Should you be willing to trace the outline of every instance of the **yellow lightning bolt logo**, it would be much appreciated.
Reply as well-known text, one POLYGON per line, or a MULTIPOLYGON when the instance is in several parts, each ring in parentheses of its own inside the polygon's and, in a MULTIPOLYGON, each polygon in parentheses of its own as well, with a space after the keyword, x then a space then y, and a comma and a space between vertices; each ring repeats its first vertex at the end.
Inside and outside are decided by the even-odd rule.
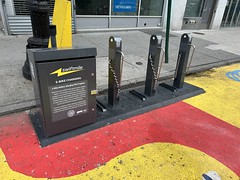
POLYGON ((56 74, 57 74, 57 77, 59 77, 70 74, 81 71, 82 70, 74 70, 63 72, 62 73, 62 68, 59 69, 51 73, 51 75, 56 74))

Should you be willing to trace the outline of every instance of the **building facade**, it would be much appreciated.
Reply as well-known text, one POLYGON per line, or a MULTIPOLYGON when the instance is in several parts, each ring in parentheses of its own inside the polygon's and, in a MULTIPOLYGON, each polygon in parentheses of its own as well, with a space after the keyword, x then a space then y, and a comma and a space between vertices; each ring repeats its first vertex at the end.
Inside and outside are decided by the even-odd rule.
MULTIPOLYGON (((72 0, 72 27, 74 32, 82 30, 111 29, 134 29, 151 27, 152 28, 157 27, 165 29, 167 14, 167 6, 168 0, 72 0)), ((172 0, 171 30, 194 29, 218 29, 221 27, 231 27, 240 26, 240 0, 172 0)), ((0 0, 0 11, 6 35, 7 34, 31 34, 31 25, 27 3, 28 0, 0 0)), ((54 0, 49 0, 50 16, 52 15, 54 4, 54 0)))

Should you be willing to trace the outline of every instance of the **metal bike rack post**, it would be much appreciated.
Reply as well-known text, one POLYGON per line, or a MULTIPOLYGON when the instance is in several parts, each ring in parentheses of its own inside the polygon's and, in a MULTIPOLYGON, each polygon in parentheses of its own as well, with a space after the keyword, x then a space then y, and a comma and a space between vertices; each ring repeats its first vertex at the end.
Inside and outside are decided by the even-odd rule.
POLYGON ((115 37, 111 36, 109 39, 109 70, 108 89, 108 103, 112 106, 119 102, 120 89, 121 83, 121 79, 123 63, 123 56, 124 56, 122 52, 122 39, 119 37, 115 37))
POLYGON ((179 89, 183 87, 184 80, 187 67, 190 51, 191 48, 192 38, 190 35, 191 34, 183 34, 181 38, 180 46, 178 56, 176 68, 173 85, 173 87, 179 89))
POLYGON ((157 86, 158 75, 159 69, 160 56, 161 52, 162 38, 161 36, 152 35, 150 39, 150 44, 149 48, 148 61, 146 77, 145 85, 145 89, 144 93, 149 96, 153 96, 155 94, 157 86))
POLYGON ((52 48, 56 48, 57 47, 56 38, 57 31, 56 30, 56 25, 50 25, 49 28, 49 33, 51 41, 51 44, 52 48))

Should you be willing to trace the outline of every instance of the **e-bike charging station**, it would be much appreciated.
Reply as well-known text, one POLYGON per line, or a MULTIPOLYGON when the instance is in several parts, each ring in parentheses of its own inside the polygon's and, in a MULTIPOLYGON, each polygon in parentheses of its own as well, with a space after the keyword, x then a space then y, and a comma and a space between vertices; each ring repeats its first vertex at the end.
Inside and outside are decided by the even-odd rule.
POLYGON ((187 34, 183 34, 181 40, 174 78, 163 83, 159 82, 160 75, 163 64, 164 50, 162 47, 162 37, 154 35, 150 36, 150 42, 147 62, 146 80, 144 85, 128 89, 121 89, 121 83, 124 59, 124 54, 122 51, 122 38, 110 36, 109 40, 108 79, 108 94, 97 95, 96 84, 96 48, 48 49, 36 49, 28 51, 35 93, 39 110, 34 113, 29 113, 42 146, 46 146, 64 139, 72 137, 110 124, 115 123, 136 115, 177 102, 182 100, 205 92, 202 89, 184 82, 186 72, 189 68, 193 56, 194 48, 192 51, 192 55, 189 63, 189 55, 193 46, 191 43, 193 39, 187 34))
POLYGON ((28 50, 28 55, 30 62, 30 66, 32 78, 37 105, 40 109, 38 117, 34 119, 34 125, 37 130, 38 135, 42 137, 48 137, 62 133, 72 129, 80 127, 87 124, 94 123, 96 120, 96 93, 97 95, 96 86, 96 48, 82 48, 60 49, 53 48, 55 49, 36 49, 28 50))

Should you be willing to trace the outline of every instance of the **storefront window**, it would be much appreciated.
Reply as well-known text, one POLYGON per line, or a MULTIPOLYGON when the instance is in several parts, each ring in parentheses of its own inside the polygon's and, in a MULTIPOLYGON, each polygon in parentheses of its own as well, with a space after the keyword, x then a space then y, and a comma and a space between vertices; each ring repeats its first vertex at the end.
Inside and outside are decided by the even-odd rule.
POLYGON ((240 0, 238 3, 237 0, 236 0, 234 1, 233 1, 230 13, 229 12, 229 16, 228 21, 230 22, 230 26, 235 26, 237 20, 238 14, 239 16, 240 0))
POLYGON ((201 14, 200 14, 202 10, 201 10, 204 3, 204 0, 188 0, 187 3, 185 11, 184 17, 201 17, 201 14))
POLYGON ((222 26, 227 27, 229 27, 240 26, 240 1, 238 0, 230 0, 230 2, 229 0, 225 9, 224 15, 222 21, 222 26))
POLYGON ((163 7, 164 3, 164 0, 142 0, 141 3, 140 15, 145 16, 162 16, 163 7))
POLYGON ((109 15, 109 0, 76 0, 76 14, 79 15, 109 15))
MULTIPOLYGON (((13 0, 15 12, 15 15, 30 15, 30 13, 28 7, 28 0, 13 0)), ((49 11, 49 15, 52 16, 53 14, 53 12, 55 0, 48 0, 49 11)))
POLYGON ((111 0, 112 4, 112 12, 111 10, 112 15, 116 15, 131 16, 136 16, 138 13, 138 7, 139 1, 137 0, 111 0))

